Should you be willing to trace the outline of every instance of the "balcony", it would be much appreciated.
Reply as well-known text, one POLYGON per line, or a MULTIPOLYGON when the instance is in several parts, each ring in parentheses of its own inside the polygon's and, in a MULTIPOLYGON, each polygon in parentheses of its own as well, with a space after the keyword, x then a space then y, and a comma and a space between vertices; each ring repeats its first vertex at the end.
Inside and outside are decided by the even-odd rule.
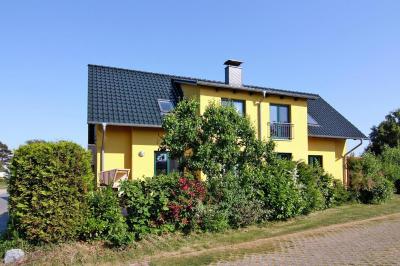
POLYGON ((288 140, 293 139, 293 124, 289 123, 279 123, 273 122, 275 123, 268 123, 268 125, 270 129, 270 131, 269 131, 271 139, 282 140, 288 140))

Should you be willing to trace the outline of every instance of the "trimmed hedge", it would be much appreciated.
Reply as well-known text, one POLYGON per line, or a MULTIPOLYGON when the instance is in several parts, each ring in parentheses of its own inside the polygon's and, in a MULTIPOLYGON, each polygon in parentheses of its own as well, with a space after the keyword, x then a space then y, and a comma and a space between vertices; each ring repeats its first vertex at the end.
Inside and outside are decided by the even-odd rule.
POLYGON ((76 238, 80 228, 85 219, 86 205, 85 192, 92 188, 94 180, 90 165, 91 159, 90 153, 77 144, 65 141, 51 142, 33 143, 21 146, 15 152, 11 164, 11 174, 8 188, 9 196, 9 229, 16 232, 19 236, 33 243, 52 242, 58 242, 76 238))

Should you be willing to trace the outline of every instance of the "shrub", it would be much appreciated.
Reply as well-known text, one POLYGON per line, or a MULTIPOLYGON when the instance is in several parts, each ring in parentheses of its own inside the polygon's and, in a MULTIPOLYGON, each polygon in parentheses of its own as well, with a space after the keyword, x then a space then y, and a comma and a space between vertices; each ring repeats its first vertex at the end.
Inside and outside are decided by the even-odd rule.
POLYGON ((386 178, 394 183, 396 189, 396 193, 400 193, 400 147, 391 148, 387 147, 385 147, 380 157, 380 158, 382 162, 382 168, 384 175, 386 178))
POLYGON ((332 184, 333 188, 332 187, 333 194, 331 204, 329 207, 338 206, 351 200, 351 195, 349 191, 348 191, 340 180, 334 179, 332 184))
POLYGON ((221 177, 215 178, 210 178, 207 180, 208 190, 208 202, 219 207, 219 212, 228 214, 227 215, 229 226, 234 228, 241 227, 258 222, 265 218, 265 211, 263 208, 263 203, 257 195, 260 191, 256 187, 259 172, 255 167, 245 167, 234 173, 230 172, 221 177))
POLYGON ((166 224, 166 216, 167 214, 170 194, 176 178, 169 175, 161 175, 153 178, 148 177, 142 180, 135 180, 122 182, 120 192, 121 190, 121 202, 123 207, 126 207, 127 213, 127 221, 131 231, 135 234, 136 239, 141 239, 146 233, 161 233, 167 231, 173 231, 173 226, 166 224))
POLYGON ((141 238, 144 234, 151 233, 161 233, 178 229, 182 230, 186 232, 194 228, 197 223, 195 220, 197 216, 196 213, 197 205, 205 198, 205 187, 202 181, 196 179, 191 176, 181 177, 175 173, 170 175, 161 175, 141 180, 127 181, 121 185, 122 201, 123 206, 127 207, 128 216, 127 220, 131 230, 135 233, 136 238, 141 238))
POLYGON ((304 205, 303 212, 305 214, 309 213, 315 210, 318 210, 326 208, 326 198, 329 198, 329 180, 325 180, 322 178, 328 178, 328 176, 324 176, 323 170, 319 167, 305 164, 306 163, 297 163, 297 169, 298 181, 301 186, 301 194, 304 201, 304 205))
POLYGON ((168 207, 168 217, 170 221, 174 224, 176 229, 180 229, 184 231, 184 232, 188 232, 195 227, 197 223, 196 219, 196 215, 197 209, 198 204, 204 200, 206 191, 203 182, 190 176, 188 177, 180 177, 177 184, 173 188, 172 192, 170 195, 168 207))
POLYGON ((202 230, 208 232, 220 232, 230 228, 229 223, 228 212, 222 208, 218 205, 209 204, 205 205, 201 203, 202 204, 198 204, 197 213, 199 217, 199 225, 202 230))
POLYGON ((120 246, 128 244, 133 240, 128 232, 128 227, 121 211, 121 207, 119 205, 119 200, 117 194, 110 188, 106 188, 88 194, 87 198, 88 206, 88 212, 86 220, 81 229, 81 237, 86 240, 99 239, 108 240, 113 246, 120 246))
POLYGON ((348 166, 350 171, 351 185, 351 190, 353 191, 355 198, 359 201, 363 203, 379 203, 383 202, 392 197, 393 191, 393 184, 383 176, 381 162, 373 154, 369 153, 365 153, 361 158, 349 158, 348 162, 348 166))
POLYGON ((327 173, 319 166, 308 165, 304 163, 297 163, 298 175, 298 179, 302 189, 302 196, 305 202, 305 207, 302 213, 306 214, 315 210, 319 210, 333 207, 344 203, 345 202, 349 201, 349 194, 340 180, 336 180, 333 176, 327 173))
POLYGON ((9 182, 8 191, 10 195, 9 200, 10 226, 11 230, 15 230, 21 237, 35 243, 44 242, 57 242, 75 238, 83 221, 86 208, 85 199, 85 193, 93 184, 93 175, 91 171, 91 155, 80 146, 71 142, 62 141, 58 142, 34 143, 22 146, 16 150, 11 165, 11 175, 9 182))
POLYGON ((298 182, 298 177, 296 169, 292 162, 284 160, 278 160, 276 165, 269 167, 264 173, 264 184, 262 188, 264 196, 263 199, 265 208, 268 212, 268 218, 274 220, 279 219, 277 220, 286 219, 301 214, 306 206, 301 194, 301 187, 298 182))

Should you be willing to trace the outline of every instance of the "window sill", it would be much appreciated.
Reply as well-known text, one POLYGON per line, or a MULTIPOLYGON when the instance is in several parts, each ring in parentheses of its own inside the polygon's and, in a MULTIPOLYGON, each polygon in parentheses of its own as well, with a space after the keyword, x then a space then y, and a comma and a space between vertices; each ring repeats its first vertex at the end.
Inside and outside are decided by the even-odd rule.
POLYGON ((290 138, 284 138, 270 137, 271 140, 278 141, 291 141, 294 139, 290 138))

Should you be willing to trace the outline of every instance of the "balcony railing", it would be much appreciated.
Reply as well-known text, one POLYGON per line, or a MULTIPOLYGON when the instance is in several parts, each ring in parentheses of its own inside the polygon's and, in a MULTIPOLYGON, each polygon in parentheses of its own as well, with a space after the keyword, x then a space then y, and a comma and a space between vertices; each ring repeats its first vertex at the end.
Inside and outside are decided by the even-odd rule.
POLYGON ((289 123, 279 123, 273 122, 275 123, 268 123, 270 130, 270 137, 273 139, 293 139, 293 124, 289 123))

